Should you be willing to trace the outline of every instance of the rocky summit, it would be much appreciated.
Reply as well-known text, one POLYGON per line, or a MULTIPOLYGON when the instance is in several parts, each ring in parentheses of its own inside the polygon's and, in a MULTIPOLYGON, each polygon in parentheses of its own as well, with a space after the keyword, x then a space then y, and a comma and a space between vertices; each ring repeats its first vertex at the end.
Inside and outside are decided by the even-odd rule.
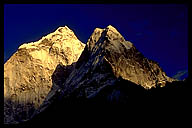
MULTIPOLYGON (((114 85, 120 78, 124 80, 132 82, 146 89, 149 89, 153 87, 160 86, 164 86, 168 82, 174 81, 173 79, 168 77, 159 66, 157 63, 144 57, 135 47, 131 42, 125 40, 123 37, 113 26, 110 25, 104 29, 96 28, 91 36, 88 41, 86 46, 77 63, 75 69, 69 76, 66 80, 63 85, 63 95, 69 95, 74 92, 79 96, 84 96, 87 98, 94 96, 107 86, 114 85)), ((124 86, 129 86, 128 84, 124 86)))
MULTIPOLYGON (((16 123, 31 119, 33 117, 41 113, 57 100, 60 99, 59 102, 72 99, 93 99, 97 97, 101 97, 98 99, 110 99, 116 97, 120 102, 122 93, 125 97, 134 91, 133 90, 132 86, 141 88, 145 90, 150 90, 159 87, 164 87, 166 83, 174 81, 174 79, 168 77, 165 72, 161 69, 157 62, 147 59, 142 53, 141 54, 131 42, 125 40, 123 36, 112 26, 110 25, 103 29, 97 27, 88 40, 85 46, 67 26, 58 28, 56 31, 44 37, 36 42, 21 45, 17 51, 4 65, 4 123, 16 123)), ((127 102, 129 98, 123 101, 127 102)))
POLYGON ((51 33, 44 37, 43 37, 38 41, 30 43, 26 43, 20 46, 18 49, 4 65, 4 123, 17 123, 26 120, 30 119, 34 112, 34 111, 38 109, 45 99, 50 91, 55 89, 56 86, 53 87, 54 82, 58 83, 60 79, 54 79, 54 75, 59 75, 59 73, 53 73, 59 64, 64 66, 71 65, 77 61, 85 46, 82 42, 78 40, 72 30, 71 30, 66 26, 64 27, 59 27, 55 32, 51 33))

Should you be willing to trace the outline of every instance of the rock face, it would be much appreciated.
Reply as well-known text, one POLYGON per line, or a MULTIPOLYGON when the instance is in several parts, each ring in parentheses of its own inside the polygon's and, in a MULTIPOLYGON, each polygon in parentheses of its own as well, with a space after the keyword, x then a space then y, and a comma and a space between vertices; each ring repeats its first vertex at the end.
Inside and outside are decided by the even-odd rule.
MULTIPOLYGON (((113 86, 119 81, 128 81, 135 84, 147 89, 158 86, 164 86, 168 82, 174 81, 170 78, 164 73, 157 63, 144 57, 134 46, 131 42, 125 40, 121 34, 113 27, 110 25, 104 29, 96 28, 91 36, 88 41, 86 46, 77 63, 75 68, 66 80, 62 86, 63 87, 62 91, 63 97, 76 97, 91 98, 96 96, 100 91, 109 86, 113 86)), ((123 86, 129 86, 128 84, 123 86)))
MULTIPOLYGON (((54 72, 56 68, 62 65, 63 67, 71 65, 77 61, 85 46, 82 42, 78 40, 72 30, 71 30, 67 26, 63 27, 60 27, 54 32, 46 36, 39 40, 39 41, 21 45, 18 49, 13 55, 4 65, 4 123, 6 124, 15 123, 30 119, 36 109, 38 109, 42 103, 43 103, 49 92, 53 90, 57 90, 56 86, 52 87, 55 81, 58 85, 59 77, 55 78, 55 76, 62 75, 62 79, 63 77, 68 75, 66 74, 62 74, 54 72)), ((73 70, 73 65, 67 72, 68 73, 73 70)))
MULTIPOLYGON (((74 102, 70 99, 76 99, 80 101, 79 99, 93 99, 97 97, 100 99, 117 99, 120 101, 127 102, 129 93, 131 93, 136 97, 136 90, 138 94, 146 91, 138 91, 141 90, 148 90, 152 88, 161 87, 165 86, 167 82, 171 82, 174 80, 168 77, 159 66, 157 63, 144 57, 135 47, 131 42, 125 40, 123 37, 113 26, 110 25, 104 29, 96 28, 90 37, 85 47, 68 27, 64 27, 58 28, 55 32, 48 35, 35 43, 23 44, 13 56, 6 62, 4 72, 4 94, 5 98, 4 109, 5 123, 14 123, 29 119, 41 113, 56 101, 60 103, 66 100, 70 100, 68 103, 74 102)), ((63 109, 63 106, 58 105, 61 109, 63 109)))

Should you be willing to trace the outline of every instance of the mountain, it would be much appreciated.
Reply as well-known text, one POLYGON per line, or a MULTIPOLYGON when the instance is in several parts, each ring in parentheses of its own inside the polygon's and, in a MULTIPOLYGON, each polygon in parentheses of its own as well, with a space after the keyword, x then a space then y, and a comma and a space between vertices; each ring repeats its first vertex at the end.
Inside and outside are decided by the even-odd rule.
POLYGON ((125 40, 121 34, 113 27, 110 25, 104 29, 96 28, 91 36, 88 41, 86 46, 77 63, 75 68, 63 84, 63 94, 67 96, 69 94, 77 90, 78 90, 77 96, 83 96, 89 98, 95 95, 101 90, 107 86, 113 85, 118 79, 122 79, 133 83, 146 89, 150 89, 157 86, 164 86, 167 82, 171 82, 174 80, 168 77, 159 66, 157 63, 144 57, 142 53, 139 52, 131 42, 125 40))
POLYGON ((103 29, 97 27, 88 40, 86 46, 78 40, 74 33, 67 27, 60 27, 54 32, 33 43, 25 44, 21 45, 18 50, 4 65, 4 95, 5 99, 4 106, 4 122, 8 124, 26 121, 33 122, 39 122, 43 119, 47 122, 54 120, 58 121, 57 114, 61 114, 66 117, 79 110, 92 109, 87 104, 100 104, 106 103, 127 104, 131 105, 130 101, 139 102, 150 98, 152 94, 157 97, 164 97, 163 93, 159 93, 157 90, 164 88, 168 85, 175 82, 175 80, 167 76, 165 72, 160 67, 157 62, 147 59, 142 53, 141 54, 131 42, 125 40, 123 36, 112 26, 110 25, 103 29), (80 104, 87 105, 82 109, 76 105, 80 104), (49 117, 51 113, 54 114, 53 118, 49 117), (74 108, 71 111, 70 108, 74 108))
MULTIPOLYGON (((59 77, 55 79, 55 77, 60 75, 59 73, 54 75, 53 74, 58 65, 62 65, 64 66, 71 65, 77 61, 85 46, 82 42, 78 40, 72 30, 71 30, 67 26, 63 27, 59 27, 55 32, 51 33, 44 37, 43 37, 38 41, 30 43, 26 43, 20 46, 18 49, 4 65, 4 123, 6 124, 22 122, 22 121, 30 119, 34 112, 34 111, 38 109, 45 99, 50 91, 55 89, 56 87, 55 85, 53 89, 53 82, 59 83, 59 77)), ((68 71, 72 70, 72 66, 68 71)))
MULTIPOLYGON (((44 102, 36 112, 33 116, 37 115, 47 109, 54 102, 59 99, 59 103, 61 102, 67 104, 78 102, 80 104, 86 101, 96 102, 95 99, 99 103, 103 101, 105 102, 110 102, 116 100, 115 102, 119 103, 123 103, 130 99, 125 98, 131 95, 134 91, 134 97, 138 97, 135 94, 142 95, 138 93, 146 92, 142 90, 148 90, 152 88, 161 87, 165 86, 166 83, 174 81, 174 79, 168 77, 159 66, 157 63, 144 57, 135 47, 131 42, 125 40, 123 37, 113 26, 110 25, 104 29, 96 28, 90 37, 78 61, 73 66, 74 68, 72 72, 59 83, 54 83, 53 86, 60 87, 56 90, 50 92, 44 102)), ((59 72, 66 71, 69 66, 59 66, 54 72, 59 72)), ((61 104, 56 106, 62 106, 61 104)))

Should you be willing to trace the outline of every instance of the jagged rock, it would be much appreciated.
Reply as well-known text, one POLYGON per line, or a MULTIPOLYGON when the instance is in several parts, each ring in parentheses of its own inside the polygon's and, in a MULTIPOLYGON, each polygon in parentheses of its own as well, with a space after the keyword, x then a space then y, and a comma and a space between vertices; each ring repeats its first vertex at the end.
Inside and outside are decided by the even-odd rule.
MULTIPOLYGON (((91 36, 88 41, 86 46, 77 63, 75 68, 66 80, 63 85, 62 95, 65 97, 80 97, 89 98, 94 97, 104 88, 108 86, 113 86, 121 79, 128 81, 145 88, 145 89, 149 89, 153 87, 160 86, 164 86, 168 82, 174 81, 170 78, 162 71, 162 70, 157 63, 144 57, 134 46, 131 42, 125 40, 121 34, 113 27, 110 25, 104 29, 96 28, 91 36)), ((123 86, 129 86, 128 84, 123 86)))
MULTIPOLYGON (((56 68, 60 65, 67 66, 71 65, 77 61, 85 46, 82 42, 78 40, 72 30, 71 30, 67 26, 63 27, 59 27, 55 32, 49 34, 38 41, 21 45, 18 49, 4 65, 4 124, 17 123, 26 120, 30 119, 36 109, 38 109, 42 103, 43 103, 49 92, 53 90, 57 90, 56 86, 53 87, 54 81, 58 86, 59 79, 54 76, 59 76, 58 73, 53 74, 56 68)), ((62 78, 67 75, 62 74, 62 78)), ((71 71, 73 67, 66 70, 70 70, 71 71)))

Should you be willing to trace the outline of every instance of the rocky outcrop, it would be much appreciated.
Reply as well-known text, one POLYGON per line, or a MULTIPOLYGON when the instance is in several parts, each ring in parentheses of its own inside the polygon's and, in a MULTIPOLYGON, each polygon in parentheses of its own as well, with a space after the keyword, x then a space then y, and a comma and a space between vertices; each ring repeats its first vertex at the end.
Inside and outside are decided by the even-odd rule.
MULTIPOLYGON (((63 67, 71 65, 77 61, 85 46, 82 42, 78 40, 72 30, 71 30, 66 26, 64 27, 60 27, 54 32, 47 35, 36 42, 28 43, 21 45, 18 49, 13 55, 4 65, 4 123, 17 123, 26 120, 30 119, 34 112, 34 111, 38 109, 47 97, 48 93, 53 92, 52 90, 57 90, 57 86, 53 86, 54 82, 58 83, 61 80, 57 79, 60 77, 55 78, 55 76, 59 76, 58 73, 54 72, 56 68, 62 65, 63 67)), ((73 66, 67 69, 69 71, 62 73, 62 79, 68 75, 64 74, 73 70, 73 66)))
MULTIPOLYGON (((170 78, 162 71, 162 70, 157 63, 144 57, 134 46, 131 42, 125 40, 121 34, 113 27, 110 25, 104 29, 96 28, 91 36, 88 41, 86 46, 77 63, 75 68, 66 80, 63 85, 62 93, 64 97, 80 97, 89 98, 94 97, 104 88, 115 85, 120 80, 129 81, 146 89, 149 89, 153 87, 160 86, 164 86, 168 82, 174 81, 170 78)), ((128 84, 123 86, 129 86, 128 84)))

